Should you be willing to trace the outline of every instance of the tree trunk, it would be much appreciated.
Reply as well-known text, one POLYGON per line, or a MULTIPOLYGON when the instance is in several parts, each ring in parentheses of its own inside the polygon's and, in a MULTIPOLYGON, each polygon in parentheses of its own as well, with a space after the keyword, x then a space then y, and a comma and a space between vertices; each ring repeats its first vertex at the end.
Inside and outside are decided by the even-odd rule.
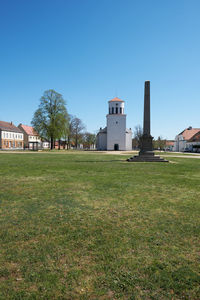
POLYGON ((54 148, 54 140, 52 136, 51 138, 51 150, 55 149, 54 148))
POLYGON ((68 139, 67 150, 71 149, 70 148, 70 143, 71 141, 69 136, 68 135, 68 139))

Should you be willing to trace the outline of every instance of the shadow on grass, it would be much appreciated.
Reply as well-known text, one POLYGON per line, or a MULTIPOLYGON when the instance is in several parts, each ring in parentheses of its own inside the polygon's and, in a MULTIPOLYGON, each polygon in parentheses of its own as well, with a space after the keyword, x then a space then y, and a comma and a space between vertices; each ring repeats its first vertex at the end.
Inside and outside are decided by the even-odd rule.
POLYGON ((118 161, 122 162, 126 161, 126 159, 123 159, 119 160, 89 160, 85 161, 87 160, 82 161, 81 159, 80 161, 78 160, 72 162, 79 163, 105 163, 116 162, 120 162, 118 161))

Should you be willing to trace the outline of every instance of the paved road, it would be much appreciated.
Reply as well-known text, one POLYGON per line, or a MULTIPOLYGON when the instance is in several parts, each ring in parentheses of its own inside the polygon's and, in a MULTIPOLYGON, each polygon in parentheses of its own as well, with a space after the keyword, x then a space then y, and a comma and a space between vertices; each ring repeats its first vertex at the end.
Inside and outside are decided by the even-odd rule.
MULTIPOLYGON (((161 153, 157 154, 155 151, 155 155, 162 156, 168 158, 172 157, 183 158, 193 158, 200 159, 200 154, 198 153, 188 153, 182 154, 182 155, 177 152, 171 153, 170 151, 170 154, 164 153, 164 152, 160 154, 161 153)), ((103 152, 107 154, 122 155, 129 155, 130 153, 130 156, 136 155, 139 153, 135 151, 131 152, 132 151, 105 151, 103 152)))

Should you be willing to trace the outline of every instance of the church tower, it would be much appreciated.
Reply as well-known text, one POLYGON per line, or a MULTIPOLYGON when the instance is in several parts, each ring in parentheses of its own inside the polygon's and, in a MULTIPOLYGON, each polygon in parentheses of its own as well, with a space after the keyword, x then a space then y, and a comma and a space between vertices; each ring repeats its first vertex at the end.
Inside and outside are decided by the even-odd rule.
POLYGON ((109 106, 109 110, 107 116, 106 115, 107 121, 107 125, 104 129, 100 128, 100 129, 97 135, 97 150, 122 150, 120 151, 132 150, 132 133, 131 129, 126 129, 126 115, 124 112, 124 101, 120 99, 116 96, 115 98, 109 101, 108 102, 109 106))
POLYGON ((109 112, 107 115, 107 150, 126 150, 126 116, 124 113, 124 101, 116 97, 114 98, 108 102, 109 104, 109 112))

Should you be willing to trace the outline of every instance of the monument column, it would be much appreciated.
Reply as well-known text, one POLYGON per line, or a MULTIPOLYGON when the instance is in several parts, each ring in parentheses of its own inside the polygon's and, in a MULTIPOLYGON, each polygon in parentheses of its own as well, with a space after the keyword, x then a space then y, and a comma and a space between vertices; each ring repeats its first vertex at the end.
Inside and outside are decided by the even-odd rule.
POLYGON ((144 109, 143 128, 143 134, 140 140, 140 151, 139 155, 154 155, 153 151, 152 139, 153 139, 150 133, 150 81, 145 81, 144 90, 144 109))
POLYGON ((144 112, 143 129, 143 134, 151 135, 150 134, 150 81, 145 81, 144 92, 144 112))
POLYGON ((141 138, 140 139, 140 149, 139 154, 138 156, 134 156, 128 159, 127 160, 127 161, 132 162, 168 162, 162 158, 158 157, 160 156, 155 156, 153 150, 153 144, 152 142, 153 138, 150 133, 150 81, 145 81, 144 90, 144 109, 143 130, 143 134, 141 138))

